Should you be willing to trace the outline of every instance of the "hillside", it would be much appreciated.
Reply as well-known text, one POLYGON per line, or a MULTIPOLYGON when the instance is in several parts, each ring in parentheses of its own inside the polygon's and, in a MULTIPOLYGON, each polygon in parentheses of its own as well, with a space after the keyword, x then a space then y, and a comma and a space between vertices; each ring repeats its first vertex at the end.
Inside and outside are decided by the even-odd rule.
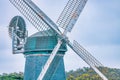
MULTIPOLYGON (((66 73, 67 79, 68 80, 102 80, 91 68, 85 67, 84 68, 75 70, 75 71, 72 70, 66 73)), ((103 74, 107 76, 106 77, 110 80, 120 80, 120 69, 110 68, 105 67, 103 68, 104 67, 99 67, 99 70, 102 71, 103 74)))
MULTIPOLYGON (((74 70, 76 71, 70 70, 72 71, 66 72, 66 74, 67 80, 102 80, 92 69, 88 67, 83 67, 85 68, 74 70)), ((103 67, 105 68, 101 67, 98 69, 103 72, 109 79, 110 80, 120 80, 120 69, 112 68, 111 68, 103 67)), ((15 72, 13 73, 9 73, 11 74, 4 73, 1 75, 0 76, 0 80, 23 80, 23 73, 21 72, 17 73, 15 72)))

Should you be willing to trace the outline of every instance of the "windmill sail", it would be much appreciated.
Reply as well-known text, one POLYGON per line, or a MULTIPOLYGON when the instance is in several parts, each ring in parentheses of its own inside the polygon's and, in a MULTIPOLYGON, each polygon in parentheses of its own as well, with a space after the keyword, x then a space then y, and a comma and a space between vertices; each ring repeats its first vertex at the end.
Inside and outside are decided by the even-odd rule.
POLYGON ((104 66, 94 57, 85 49, 76 41, 74 39, 73 46, 79 50, 80 54, 78 55, 81 55, 82 58, 86 60, 85 61, 91 62, 89 63, 97 67, 104 66))
MULTIPOLYGON (((104 80, 109 80, 106 78, 106 76, 104 76, 104 74, 102 74, 102 72, 99 71, 97 68, 98 65, 100 64, 101 65, 101 64, 97 62, 97 67, 96 64, 93 63, 92 61, 90 61, 91 59, 88 58, 86 55, 86 50, 82 47, 82 50, 80 44, 77 43, 76 41, 74 41, 74 44, 71 43, 70 41, 67 41, 68 46, 80 57, 104 80)), ((96 59, 94 58, 94 59, 96 59)), ((96 62, 95 63, 96 63, 96 62)))
MULTIPOLYGON (((9 0, 24 16, 29 20, 29 22, 33 24, 33 26, 39 31, 48 30, 50 31, 45 31, 47 32, 42 34, 45 35, 43 34, 48 34, 49 37, 49 33, 50 34, 52 30, 49 30, 50 29, 51 29, 49 24, 45 21, 44 22, 44 17, 48 19, 46 20, 50 20, 48 21, 52 22, 38 7, 30 0, 9 0)), ((53 27, 56 29, 57 29, 57 27, 53 27)))
POLYGON ((63 28, 64 29, 65 29, 70 32, 71 32, 71 31, 77 20, 85 5, 87 1, 88 0, 69 0, 69 2, 67 4, 59 17, 59 19, 57 21, 58 26, 63 28))

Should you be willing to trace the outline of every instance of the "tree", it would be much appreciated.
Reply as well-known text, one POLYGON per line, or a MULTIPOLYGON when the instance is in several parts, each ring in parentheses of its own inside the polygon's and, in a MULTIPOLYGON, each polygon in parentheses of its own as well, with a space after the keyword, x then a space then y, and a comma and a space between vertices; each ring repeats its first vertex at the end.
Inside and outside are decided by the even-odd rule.
POLYGON ((75 80, 74 76, 70 75, 67 79, 68 80, 75 80))
MULTIPOLYGON (((67 80, 102 80, 100 76, 95 73, 97 72, 94 72, 92 68, 84 67, 85 68, 81 69, 80 68, 75 71, 71 70, 71 71, 66 73, 67 75, 67 80)), ((98 67, 99 70, 105 75, 106 75, 106 77, 110 80, 120 80, 120 69, 115 69, 104 67, 98 67)))

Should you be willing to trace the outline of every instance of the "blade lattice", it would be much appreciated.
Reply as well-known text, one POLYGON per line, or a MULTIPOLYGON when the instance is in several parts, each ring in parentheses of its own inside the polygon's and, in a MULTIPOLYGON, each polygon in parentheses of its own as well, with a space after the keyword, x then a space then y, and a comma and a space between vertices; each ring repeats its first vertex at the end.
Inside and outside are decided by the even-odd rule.
POLYGON ((48 29, 50 29, 50 28, 40 17, 38 13, 36 13, 36 11, 32 8, 33 6, 36 7, 38 6, 34 6, 36 5, 30 0, 8 0, 23 14, 29 21, 29 22, 33 24, 33 25, 38 31, 46 31, 43 33, 41 34, 46 35, 51 35, 49 34, 54 31, 48 29), (26 2, 29 2, 29 4, 32 3, 30 4, 32 5, 28 5, 26 2), (44 30, 49 30, 47 31, 44 30))
POLYGON ((85 49, 76 41, 74 39, 73 46, 78 49, 79 55, 81 55, 84 60, 97 67, 104 66, 94 57, 85 49))
POLYGON ((80 45, 79 45, 75 40, 73 45, 70 41, 69 41, 67 41, 67 43, 69 46, 69 48, 70 46, 72 50, 76 52, 75 53, 83 59, 95 72, 104 80, 108 80, 107 77, 96 67, 102 66, 101 63, 100 63, 97 61, 96 60, 93 56, 91 59, 90 53, 87 51, 80 45), (88 57, 88 55, 89 55, 89 56, 88 57), (92 60, 92 58, 93 58, 93 59, 92 60))
POLYGON ((57 21, 58 26, 64 28, 62 29, 67 29, 70 33, 72 29, 77 20, 85 5, 87 1, 88 0, 69 0, 69 1, 62 12, 58 20, 57 21))

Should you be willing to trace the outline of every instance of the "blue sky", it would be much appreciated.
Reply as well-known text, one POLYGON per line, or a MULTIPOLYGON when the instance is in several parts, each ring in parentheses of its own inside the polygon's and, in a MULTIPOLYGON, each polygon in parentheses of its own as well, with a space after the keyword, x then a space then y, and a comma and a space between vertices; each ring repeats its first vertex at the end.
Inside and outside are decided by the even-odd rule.
MULTIPOLYGON (((88 1, 76 24, 71 33, 68 34, 69 38, 71 41, 75 39, 77 41, 84 47, 93 55, 104 65, 108 67, 120 68, 120 34, 119 36, 120 30, 120 4, 119 6, 120 1, 118 0, 88 0, 88 1)), ((13 17, 17 15, 21 15, 22 16, 18 10, 8 1, 10 0, 0 0, 0 45, 0 73, 7 72, 23 71, 24 69, 25 60, 24 55, 13 55, 11 49, 11 40, 8 35, 8 31, 7 26, 8 26, 11 19, 13 17)), ((33 0, 55 23, 56 21, 64 7, 68 0, 51 0, 53 1, 47 0, 33 0)), ((65 63, 65 67, 67 71, 73 69, 80 68, 84 66, 88 66, 85 62, 76 55, 72 50, 68 48, 68 52, 66 52, 66 54, 64 58, 65 63)), ((28 32, 29 30, 29 35, 30 35, 36 32, 36 31, 32 25, 26 20, 27 26, 28 32)))

